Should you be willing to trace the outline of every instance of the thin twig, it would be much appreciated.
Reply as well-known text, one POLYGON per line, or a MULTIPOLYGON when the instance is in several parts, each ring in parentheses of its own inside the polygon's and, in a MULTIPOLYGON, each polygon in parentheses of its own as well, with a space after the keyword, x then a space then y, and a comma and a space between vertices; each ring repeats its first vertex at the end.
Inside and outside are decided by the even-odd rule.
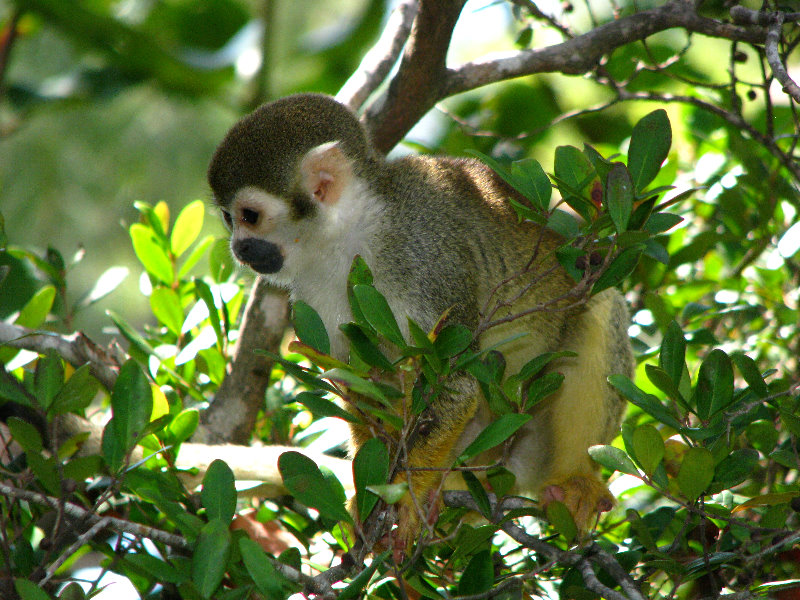
POLYGON ((38 584, 43 587, 54 575, 58 569, 62 565, 76 552, 85 544, 89 541, 94 538, 99 531, 111 523, 111 518, 106 516, 99 519, 84 533, 79 536, 67 549, 63 551, 55 561, 47 567, 45 576, 38 584))

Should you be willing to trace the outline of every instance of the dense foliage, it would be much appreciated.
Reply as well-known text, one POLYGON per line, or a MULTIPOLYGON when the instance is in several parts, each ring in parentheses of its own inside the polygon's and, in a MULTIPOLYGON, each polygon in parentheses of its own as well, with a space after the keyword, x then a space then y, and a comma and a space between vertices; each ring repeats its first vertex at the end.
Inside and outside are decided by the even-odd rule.
MULTIPOLYGON (((42 253, 17 230, 0 228, 0 336, 0 413, 0 597, 83 599, 103 592, 105 571, 124 575, 141 598, 283 598, 297 592, 342 598, 556 597, 577 599, 796 597, 800 582, 800 387, 800 240, 798 178, 790 163, 796 156, 798 112, 791 96, 776 98, 762 47, 727 41, 664 37, 623 46, 585 80, 549 77, 520 80, 452 99, 435 140, 414 149, 477 154, 528 199, 514 205, 520 217, 544 224, 565 237, 556 257, 575 280, 574 302, 611 285, 621 287, 632 309, 631 335, 640 361, 634 382, 618 375, 609 380, 630 403, 620 435, 611 445, 593 447, 590 454, 611 480, 618 506, 600 517, 590 535, 580 535, 564 506, 553 502, 544 513, 535 502, 506 496, 512 475, 500 466, 476 471, 464 466, 473 455, 509 440, 528 417, 525 411, 559 386, 559 375, 542 371, 555 355, 538 356, 516 374, 504 373, 501 347, 474 353, 469 330, 446 324, 428 332, 410 323, 412 339, 406 341, 385 301, 372 284, 369 265, 357 258, 346 283, 354 321, 342 327, 352 345, 349 364, 330 358, 328 335, 312 306, 293 306, 295 340, 268 354, 273 366, 252 434, 254 443, 293 445, 344 457, 342 424, 362 417, 386 433, 363 445, 347 478, 294 451, 281 454, 279 489, 237 479, 225 461, 186 465, 182 460, 209 404, 214 403, 241 332, 247 277, 233 266, 225 239, 204 233, 205 204, 199 199, 171 212, 166 202, 136 202, 137 221, 127 227, 129 264, 140 273, 136 302, 150 308, 143 326, 120 309, 97 314, 96 306, 122 283, 126 269, 111 264, 89 290, 73 289, 72 272, 81 255, 66 261, 56 240, 42 253), (398 456, 388 440, 403 438, 405 417, 418 413, 456 369, 474 375, 497 418, 455 462, 467 492, 445 492, 443 509, 408 557, 395 556, 380 542, 389 508, 409 490, 394 481, 398 456), (118 343, 103 347, 72 331, 78 313, 113 329, 118 343), (699 58, 722 42, 731 59, 724 83, 716 83, 717 67, 699 58), (593 110, 578 95, 591 87, 616 90, 616 98, 593 97, 593 110), (661 101, 665 107, 625 105, 621 101, 661 101)), ((86 84, 72 102, 96 102, 147 82, 176 94, 212 97, 243 90, 231 71, 176 59, 169 46, 220 48, 249 20, 245 5, 229 0, 206 3, 220 27, 200 28, 199 3, 156 3, 137 26, 105 12, 112 3, 81 3, 68 15, 59 0, 21 2, 9 22, 41 18, 67 35, 85 35, 102 60, 82 55, 71 75, 86 84)), ((282 85, 336 90, 376 33, 384 3, 369 3, 357 25, 318 56, 317 78, 282 85)), ((6 94, 15 111, 61 110, 62 102, 14 79, 6 94)), ((514 27, 518 47, 561 23, 518 5, 514 27)), ((782 47, 785 59, 799 39, 796 32, 782 47)))

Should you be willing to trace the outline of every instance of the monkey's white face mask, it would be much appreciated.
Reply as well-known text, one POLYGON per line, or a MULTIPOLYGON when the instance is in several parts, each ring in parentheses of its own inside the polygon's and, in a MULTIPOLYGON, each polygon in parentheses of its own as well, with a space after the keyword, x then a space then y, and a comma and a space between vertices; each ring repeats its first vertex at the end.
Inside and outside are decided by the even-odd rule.
POLYGON ((360 253, 368 262, 380 219, 381 203, 369 190, 367 184, 354 175, 350 160, 334 141, 315 147, 307 152, 298 163, 298 177, 301 197, 279 197, 254 186, 247 186, 237 191, 230 205, 223 215, 231 231, 231 249, 237 259, 276 284, 294 290, 299 280, 315 279, 324 284, 342 285, 355 255, 360 253))

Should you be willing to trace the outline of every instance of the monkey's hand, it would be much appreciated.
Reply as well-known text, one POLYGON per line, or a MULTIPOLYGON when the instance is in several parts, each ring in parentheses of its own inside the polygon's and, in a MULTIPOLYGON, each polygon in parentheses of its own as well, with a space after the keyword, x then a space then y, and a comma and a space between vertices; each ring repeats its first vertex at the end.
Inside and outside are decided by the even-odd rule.
POLYGON ((594 524, 599 514, 610 510, 614 505, 614 499, 604 482, 603 483, 595 473, 579 473, 552 480, 545 484, 540 495, 540 501, 544 509, 553 501, 559 501, 564 503, 572 515, 576 525, 581 533, 587 532, 594 524))

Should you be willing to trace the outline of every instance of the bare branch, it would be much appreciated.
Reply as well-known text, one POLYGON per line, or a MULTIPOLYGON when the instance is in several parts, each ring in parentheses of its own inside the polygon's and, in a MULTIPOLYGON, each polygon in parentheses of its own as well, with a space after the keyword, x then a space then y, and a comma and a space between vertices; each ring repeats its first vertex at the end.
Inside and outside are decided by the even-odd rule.
POLYGON ((0 344, 15 348, 24 349, 41 353, 54 349, 59 355, 76 368, 88 363, 93 376, 108 390, 112 390, 118 374, 119 364, 111 354, 96 344, 83 334, 79 332, 68 335, 63 335, 48 331, 34 330, 8 323, 0 322, 0 344))
POLYGON ((343 86, 337 94, 336 99, 354 110, 358 110, 387 77, 400 56, 410 34, 413 22, 417 15, 419 8, 417 0, 403 0, 396 7, 391 14, 382 34, 377 43, 367 52, 358 68, 343 86))
POLYGON ((65 550, 60 555, 54 562, 47 567, 45 576, 38 584, 43 587, 55 574, 59 567, 64 564, 67 560, 102 529, 111 523, 111 517, 102 517, 97 520, 89 529, 82 534, 65 550))
POLYGON ((630 15, 598 27, 584 34, 561 43, 544 48, 488 56, 481 60, 468 63, 448 72, 446 83, 442 87, 442 98, 499 81, 536 73, 559 72, 566 74, 583 74, 594 68, 603 56, 609 54, 615 49, 635 41, 643 40, 656 33, 674 28, 680 28, 718 38, 759 43, 764 43, 766 33, 761 27, 742 27, 699 16, 696 12, 692 3, 675 0, 662 6, 630 15))
POLYGON ((363 118, 373 137, 373 142, 379 151, 388 152, 433 105, 444 96, 442 89, 446 72, 446 57, 452 34, 465 0, 420 0, 419 11, 413 25, 411 37, 406 47, 397 72, 387 89, 367 108, 363 118))
POLYGON ((789 75, 781 59, 778 47, 784 22, 784 15, 779 12, 773 14, 773 20, 768 29, 765 44, 765 55, 772 71, 776 79, 781 83, 783 91, 791 96, 795 101, 800 102, 800 87, 789 75))
MULTIPOLYGON (((730 14, 735 23, 747 25, 758 25, 767 27, 773 23, 773 13, 749 9, 740 5, 735 5, 730 10, 730 14)), ((795 21, 800 20, 800 12, 795 12, 791 13, 781 13, 785 21, 795 21)))
POLYGON ((113 517, 101 517, 73 503, 63 502, 57 498, 26 490, 20 489, 4 483, 0 482, 0 494, 9 498, 16 498, 62 511, 72 518, 85 520, 93 526, 101 520, 106 520, 107 524, 115 530, 129 533, 133 535, 148 538, 176 548, 187 550, 193 549, 193 545, 184 538, 155 528, 113 517))
POLYGON ((268 387, 272 364, 264 355, 253 352, 262 348, 276 353, 288 324, 288 301, 285 293, 269 285, 259 277, 254 284, 244 314, 230 369, 210 406, 202 413, 201 424, 192 439, 198 442, 248 444, 258 411, 263 405, 265 392, 268 387))

